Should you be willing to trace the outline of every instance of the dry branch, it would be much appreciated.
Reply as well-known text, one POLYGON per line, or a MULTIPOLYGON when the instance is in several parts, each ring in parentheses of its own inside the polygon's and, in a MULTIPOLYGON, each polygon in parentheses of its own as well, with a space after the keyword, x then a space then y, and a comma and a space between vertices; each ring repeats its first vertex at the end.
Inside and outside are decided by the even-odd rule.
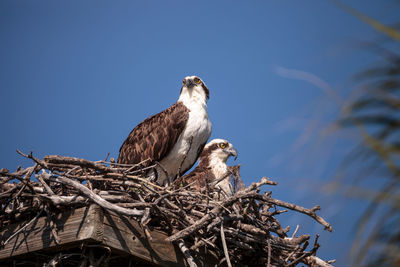
MULTIPOLYGON (((19 153, 33 161, 33 166, 13 172, 4 169, 0 169, 0 224, 3 228, 12 223, 26 220, 30 224, 40 215, 50 217, 67 209, 86 206, 95 203, 105 209, 115 212, 120 215, 135 218, 141 225, 147 238, 151 239, 150 229, 157 229, 169 234, 167 241, 175 242, 181 250, 189 266, 196 266, 198 262, 197 256, 203 248, 217 257, 219 262, 234 266, 238 265, 255 266, 294 266, 301 263, 311 266, 332 266, 315 256, 319 246, 316 242, 312 248, 307 251, 310 235, 287 236, 288 227, 283 228, 276 217, 287 210, 278 209, 281 207, 305 214, 331 231, 331 225, 315 213, 319 206, 309 209, 297 205, 272 198, 271 194, 260 194, 261 186, 278 184, 265 177, 245 188, 239 174, 239 166, 231 167, 233 179, 236 183, 241 185, 233 196, 225 198, 216 198, 214 184, 209 184, 205 193, 194 192, 186 185, 179 187, 175 185, 164 187, 152 183, 140 174, 146 173, 141 168, 144 164, 129 165, 103 161, 91 161, 77 158, 58 156, 46 156, 43 160, 36 158, 31 154, 19 153)), ((97 262, 90 253, 79 261, 81 266, 103 264, 106 260, 106 253, 97 262)), ((47 259, 46 264, 54 264, 70 256, 60 254, 47 259)), ((54 239, 58 239, 54 224, 50 225, 54 239)), ((10 241, 1 239, 2 244, 10 241)), ((17 231, 11 238, 19 233, 17 231)))

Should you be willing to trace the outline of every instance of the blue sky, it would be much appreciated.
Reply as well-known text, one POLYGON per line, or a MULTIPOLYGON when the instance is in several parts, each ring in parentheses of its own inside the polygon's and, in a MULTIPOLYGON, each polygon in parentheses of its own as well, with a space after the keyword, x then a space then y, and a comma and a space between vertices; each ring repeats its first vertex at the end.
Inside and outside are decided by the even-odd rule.
MULTIPOLYGON (((177 100, 182 79, 188 75, 199 75, 210 88, 209 113, 213 126, 212 138, 223 138, 232 142, 239 152, 237 163, 242 164, 242 177, 247 185, 266 175, 279 182, 278 187, 271 189, 275 197, 310 207, 319 204, 323 207, 321 213, 333 224, 334 233, 323 233, 322 227, 304 216, 281 215, 281 220, 293 228, 301 223, 300 232, 322 233, 320 255, 324 259, 338 258, 338 266, 346 266, 347 261, 345 253, 352 243, 351 228, 363 206, 360 201, 345 202, 341 196, 324 193, 323 185, 335 176, 338 165, 354 143, 340 135, 323 135, 326 128, 338 115, 339 106, 325 91, 311 83, 294 77, 292 69, 314 75, 323 81, 341 97, 348 95, 351 76, 375 60, 373 55, 359 49, 358 42, 373 40, 379 35, 367 25, 339 9, 329 1, 312 0, 296 1, 125 1, 16 1, 2 0, 0 4, 0 119, 1 123, 0 154, 0 166, 13 170, 19 165, 25 166, 29 163, 15 153, 16 148, 26 152, 32 151, 39 157, 49 154, 59 154, 97 160, 104 159, 108 151, 116 159, 120 145, 134 126, 147 117, 164 109, 177 100), (284 76, 281 69, 290 70, 284 76)), ((384 23, 393 23, 399 7, 394 0, 386 2, 354 0, 345 3, 384 23)))

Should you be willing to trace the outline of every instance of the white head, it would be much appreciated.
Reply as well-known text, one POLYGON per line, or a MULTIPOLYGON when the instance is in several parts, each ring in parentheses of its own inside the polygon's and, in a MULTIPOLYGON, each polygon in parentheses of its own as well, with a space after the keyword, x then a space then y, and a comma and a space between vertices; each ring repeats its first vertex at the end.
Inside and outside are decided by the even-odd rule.
POLYGON ((200 157, 200 163, 204 167, 210 168, 216 179, 224 179, 217 184, 216 183, 216 187, 221 189, 227 196, 233 195, 233 188, 230 182, 230 177, 228 171, 228 167, 226 164, 227 159, 231 156, 237 157, 237 152, 233 145, 226 140, 222 139, 212 139, 204 148, 202 153, 200 157))
POLYGON ((199 101, 203 102, 205 104, 209 98, 209 90, 207 86, 205 84, 199 77, 195 76, 188 76, 186 77, 185 77, 182 83, 183 84, 181 89, 180 96, 178 101, 186 102, 199 101))
POLYGON ((204 148, 200 158, 201 163, 206 164, 214 164, 219 163, 226 164, 227 159, 231 156, 237 157, 237 152, 233 145, 226 140, 222 139, 214 139, 208 143, 204 148))

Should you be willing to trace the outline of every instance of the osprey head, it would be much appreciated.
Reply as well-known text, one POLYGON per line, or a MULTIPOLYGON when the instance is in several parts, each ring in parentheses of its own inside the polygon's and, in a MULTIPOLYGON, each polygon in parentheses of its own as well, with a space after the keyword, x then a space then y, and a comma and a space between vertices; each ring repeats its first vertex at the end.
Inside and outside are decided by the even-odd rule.
POLYGON ((190 97, 196 97, 203 98, 206 102, 209 98, 209 90, 207 86, 205 84, 199 77, 195 76, 188 76, 183 79, 181 92, 179 93, 181 94, 180 98, 190 97))
POLYGON ((222 139, 214 139, 208 143, 204 148, 202 153, 200 157, 200 160, 205 157, 212 161, 213 160, 217 160, 222 162, 225 163, 230 156, 237 158, 237 152, 233 145, 226 140, 222 139))

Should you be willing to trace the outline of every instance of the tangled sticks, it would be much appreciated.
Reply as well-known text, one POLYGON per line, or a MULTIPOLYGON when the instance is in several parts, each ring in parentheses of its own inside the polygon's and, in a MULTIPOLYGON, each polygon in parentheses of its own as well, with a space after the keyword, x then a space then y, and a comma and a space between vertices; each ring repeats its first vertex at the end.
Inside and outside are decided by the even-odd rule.
MULTIPOLYGON (((77 158, 57 156, 46 156, 42 161, 30 154, 18 153, 32 160, 35 165, 12 173, 5 169, 0 169, 0 197, 1 203, 0 224, 2 229, 11 223, 27 220, 27 225, 46 212, 60 212, 67 209, 82 207, 95 203, 103 208, 124 216, 135 218, 141 225, 148 239, 151 239, 150 229, 160 230, 170 235, 166 240, 176 243, 181 250, 189 266, 197 266, 197 252, 205 248, 217 258, 220 264, 239 266, 294 266, 301 263, 311 266, 331 266, 330 262, 326 262, 315 256, 319 247, 317 235, 311 249, 307 250, 310 236, 306 235, 287 237, 288 228, 282 228, 276 216, 289 210, 278 210, 277 206, 303 213, 311 217, 331 232, 331 227, 325 220, 316 214, 319 206, 309 209, 272 198, 270 193, 260 194, 260 188, 265 185, 274 185, 278 184, 264 177, 259 182, 238 190, 232 197, 224 198, 216 192, 211 185, 203 192, 194 192, 189 189, 189 185, 173 185, 162 187, 152 183, 143 177, 144 169, 140 165, 130 166, 104 161, 95 162, 77 158)), ((230 174, 240 181, 239 166, 233 166, 230 174)), ((4 247, 17 233, 0 242, 4 247)), ((55 240, 57 240, 57 231, 52 231, 55 240)))

